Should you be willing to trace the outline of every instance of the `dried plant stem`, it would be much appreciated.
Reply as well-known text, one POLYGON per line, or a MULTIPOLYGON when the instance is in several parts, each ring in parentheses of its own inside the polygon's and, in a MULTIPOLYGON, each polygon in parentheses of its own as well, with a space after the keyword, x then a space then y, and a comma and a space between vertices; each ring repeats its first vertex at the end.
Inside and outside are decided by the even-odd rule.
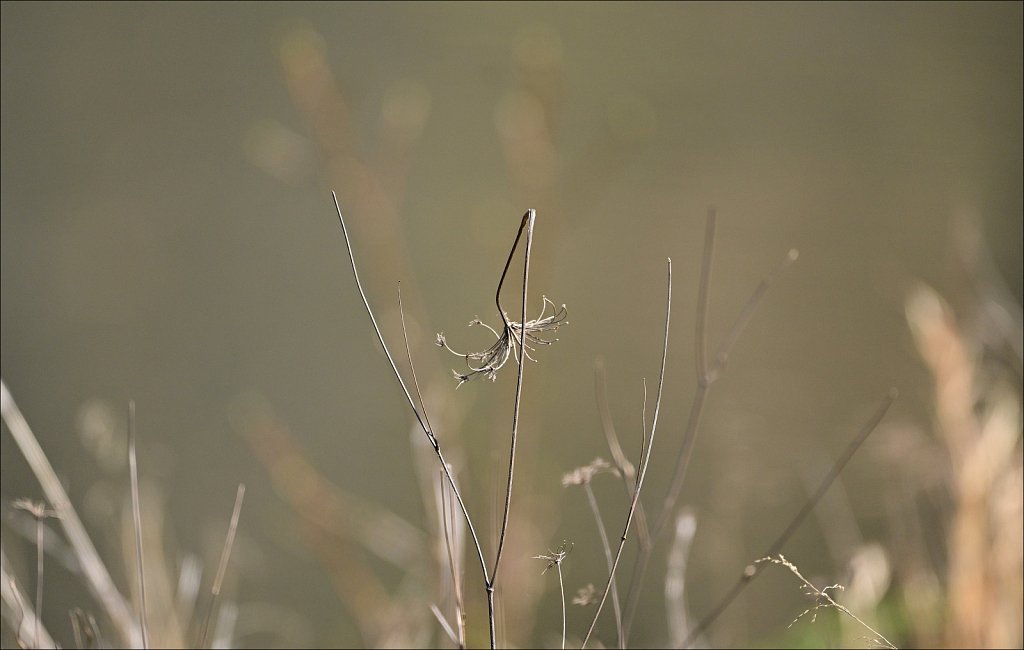
MULTIPOLYGON (((767 550, 762 557, 773 557, 778 555, 784 546, 829 489, 856 452, 876 429, 897 397, 899 392, 892 387, 884 401, 872 416, 861 428, 815 490, 767 550)), ((745 588, 760 572, 760 565, 755 563, 747 566, 740 577, 723 597, 699 622, 690 632, 681 645, 682 649, 690 647, 696 640, 731 604, 745 588)))
MULTIPOLYGON (((595 364, 595 396, 598 408, 599 418, 613 462, 618 472, 625 490, 627 500, 631 500, 633 487, 631 483, 634 479, 636 470, 632 463, 627 459, 623 451, 614 426, 608 404, 607 390, 604 366, 600 359, 595 364)), ((638 502, 637 511, 635 515, 638 542, 642 549, 646 548, 651 544, 645 509, 642 502, 638 502)))
MULTIPOLYGON (((525 328, 524 324, 518 347, 519 364, 515 387, 515 404, 512 410, 512 428, 511 445, 509 451, 509 468, 508 481, 505 487, 505 506, 502 517, 502 526, 498 536, 498 549, 495 555, 495 565, 490 576, 490 582, 487 587, 487 600, 494 600, 495 582, 498 578, 498 569, 502 560, 502 553, 505 549, 505 538, 509 523, 509 511, 512 505, 512 477, 515 471, 515 447, 519 429, 519 407, 522 395, 522 376, 526 366, 523 362, 526 351, 525 328)), ((522 323, 526 323, 526 293, 529 286, 529 256, 534 240, 534 222, 537 217, 537 211, 527 210, 523 216, 511 250, 498 284, 498 290, 495 294, 495 302, 505 321, 505 327, 509 327, 508 319, 502 310, 501 295, 507 273, 524 228, 526 232, 526 251, 522 269, 522 323)))
POLYGON ((628 638, 636 612, 642 585, 653 549, 671 519, 678 501, 692 454, 708 394, 713 383, 721 377, 733 348, 769 288, 781 273, 798 258, 798 250, 791 249, 782 263, 774 272, 762 279, 742 309, 709 365, 707 353, 707 325, 717 217, 714 209, 710 209, 707 216, 704 245, 698 291, 698 301, 695 318, 695 349, 697 384, 670 486, 651 531, 651 543, 637 555, 628 593, 625 617, 625 633, 628 638))
MULTIPOLYGON (((613 559, 608 536, 591 484, 588 480, 583 485, 591 511, 597 525, 602 546, 605 555, 608 572, 612 573, 613 559)), ((611 594, 617 634, 620 649, 624 641, 622 633, 621 605, 616 583, 613 579, 611 583, 611 594)))
POLYGON ((137 645, 139 637, 138 627, 124 598, 115 586, 108 571, 99 556, 63 487, 24 417, 15 403, 5 383, 0 379, 0 413, 14 439, 40 484, 47 501, 51 504, 80 563, 82 572, 91 591, 103 607, 126 643, 137 645))
POLYGON ((562 650, 565 650, 567 623, 566 603, 563 577, 561 569, 561 562, 558 562, 556 566, 558 574, 560 590, 561 600, 562 625, 561 644, 562 650))
POLYGON ((41 623, 38 610, 33 611, 31 604, 26 602, 26 598, 10 570, 8 559, 2 546, 0 546, 0 599, 4 603, 3 614, 14 632, 16 640, 21 647, 35 647, 39 648, 56 647, 55 643, 45 627, 41 623), (27 623, 34 631, 33 645, 29 643, 21 634, 22 627, 27 623))
POLYGON ((201 633, 197 647, 201 649, 205 648, 213 612, 221 591, 228 563, 231 555, 236 534, 245 493, 245 485, 240 483, 237 489, 236 497, 217 571, 211 590, 211 596, 201 629, 201 633))
POLYGON ((136 449, 135 404, 133 400, 128 403, 128 453, 132 507, 132 517, 134 533, 140 606, 139 618, 142 637, 143 648, 149 648, 149 639, 147 621, 146 587, 145 583, 141 519, 140 496, 136 449))
MULTIPOLYGON (((472 537, 486 588, 490 591, 491 581, 484 555, 474 525, 451 472, 449 464, 445 460, 438 441, 434 433, 421 415, 419 410, 398 369, 394 359, 384 340, 382 333, 377 323, 359 278, 350 240, 336 193, 332 192, 332 196, 342 229, 356 285, 379 342, 385 354, 420 427, 426 436, 439 460, 446 479, 450 486, 472 537)), ((491 616, 492 644, 493 648, 493 607, 489 607, 492 612, 491 616)))
POLYGON ((667 358, 671 313, 672 281, 672 270, 671 259, 667 260, 667 288, 665 324, 663 348, 658 389, 649 437, 644 433, 645 443, 641 450, 640 467, 627 516, 616 554, 603 592, 594 616, 583 642, 580 648, 585 648, 595 628, 601 612, 606 601, 627 539, 628 533, 638 502, 640 493, 650 460, 661 404, 667 358))

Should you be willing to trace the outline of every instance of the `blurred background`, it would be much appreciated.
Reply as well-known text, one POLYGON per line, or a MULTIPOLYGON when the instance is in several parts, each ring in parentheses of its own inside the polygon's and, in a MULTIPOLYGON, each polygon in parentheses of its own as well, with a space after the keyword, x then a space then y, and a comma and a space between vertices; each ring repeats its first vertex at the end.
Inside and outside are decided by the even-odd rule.
MULTIPOLYGON (((711 350, 722 344, 761 279, 776 273, 792 248, 801 254, 768 290, 708 395, 679 504, 696 518, 693 540, 667 534, 654 549, 628 644, 673 646, 780 533, 857 431, 896 386, 901 398, 783 552, 816 585, 845 584, 844 603, 897 645, 1021 646, 1022 4, 867 4, 516 4, 422 3, 84 4, 2 3, 1 372, 127 600, 135 577, 125 445, 127 402, 135 399, 151 634, 156 645, 195 645, 238 482, 248 489, 226 583, 214 617, 217 644, 241 646, 451 646, 428 607, 434 602, 454 625, 448 563, 438 523, 438 466, 379 348, 352 279, 330 192, 338 191, 368 297, 403 372, 408 373, 396 292, 400 280, 411 351, 426 405, 491 561, 501 512, 516 369, 455 388, 464 361, 433 345, 439 331, 456 350, 485 349, 494 339, 471 318, 498 326, 493 293, 524 210, 537 209, 528 312, 539 313, 542 295, 568 307, 568 323, 526 369, 510 533, 498 585, 500 644, 557 647, 561 620, 557 575, 534 557, 573 544, 562 566, 568 597, 608 576, 597 529, 581 487, 562 487, 562 475, 609 453, 595 400, 595 367, 604 367, 609 411, 627 456, 638 461, 646 377, 649 423, 661 357, 667 256, 673 259, 672 327, 658 433, 642 500, 653 518, 668 489, 696 391, 695 316, 707 208, 719 214, 706 336, 711 350), (666 575, 682 578, 684 594, 665 594, 666 575)), ((788 571, 772 565, 700 639, 702 646, 862 646, 865 631, 832 612, 786 626, 812 604, 788 571)), ((74 646, 69 609, 92 612, 106 644, 126 642, 84 585, 57 524, 50 522, 42 621, 58 643, 74 646)), ((43 495, 5 424, 1 444, 4 554, 30 602, 35 594, 35 522, 11 502, 43 495)), ((487 644, 486 610, 479 565, 467 546, 462 569, 470 646, 487 644)), ((592 483, 611 538, 619 536, 628 505, 619 479, 601 474, 592 483)), ((595 606, 568 605, 569 644, 579 646, 595 606)), ((5 648, 34 639, 14 614, 2 631, 5 648)), ((617 644, 610 605, 596 630, 601 644, 617 644)), ((619 573, 623 600, 637 548, 631 539, 619 573)), ((519 313, 518 280, 505 289, 504 309, 519 313)))

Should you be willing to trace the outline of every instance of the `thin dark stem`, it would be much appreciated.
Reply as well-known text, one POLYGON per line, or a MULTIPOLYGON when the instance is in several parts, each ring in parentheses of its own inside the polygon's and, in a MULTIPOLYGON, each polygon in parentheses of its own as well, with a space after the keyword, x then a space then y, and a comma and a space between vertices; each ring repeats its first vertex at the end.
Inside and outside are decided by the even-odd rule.
MULTIPOLYGON (((864 424, 819 484, 815 491, 808 497, 801 508, 761 557, 776 557, 784 546, 836 480, 850 460, 868 438, 877 428, 897 397, 899 392, 893 387, 888 393, 886 398, 869 420, 864 424)), ((754 563, 747 566, 737 581, 722 598, 689 633, 682 643, 681 648, 689 648, 703 632, 714 623, 717 619, 731 604, 751 581, 759 575, 762 565, 754 563)))
POLYGON ((672 281, 672 270, 671 259, 667 261, 667 288, 665 329, 658 391, 650 431, 650 435, 646 442, 646 449, 642 450, 640 462, 640 469, 625 523, 616 554, 600 601, 581 648, 585 648, 595 628, 601 612, 606 601, 619 562, 622 554, 647 470, 653 445, 661 404, 667 358, 671 311, 672 281))
MULTIPOLYGON (((606 559, 607 568, 610 574, 614 563, 607 532, 601 516, 597 501, 589 481, 583 484, 590 508, 598 528, 599 536, 606 559)), ((613 610, 615 617, 619 645, 621 649, 624 639, 622 633, 622 621, 621 606, 616 581, 611 582, 613 610)))
POLYGON ((233 509, 225 541, 220 558, 216 575, 211 591, 211 597, 202 628, 200 639, 197 648, 205 648, 215 604, 220 594, 227 567, 231 554, 240 516, 241 509, 245 493, 245 484, 239 484, 233 509))
POLYGON ((132 504, 133 523, 135 539, 137 568, 138 572, 138 584, 140 596, 140 625, 142 636, 143 648, 149 648, 149 641, 147 621, 147 609, 143 554, 140 500, 136 451, 135 406, 134 401, 130 401, 128 416, 128 449, 132 504))
POLYGON ((356 285, 377 337, 419 425, 430 442, 439 460, 447 480, 453 491, 474 543, 485 584, 490 590, 490 578, 480 542, 467 508, 458 489, 453 476, 440 448, 439 442, 419 412, 411 395, 384 340, 382 333, 377 323, 359 278, 350 240, 336 193, 332 191, 332 196, 342 229, 356 285))
MULTIPOLYGON (((502 523, 499 534, 496 555, 491 578, 492 588, 496 579, 504 546, 509 518, 517 439, 524 371, 525 335, 519 340, 517 384, 515 392, 508 474, 502 523)), ((500 311, 500 292, 513 255, 525 227, 527 232, 523 279, 522 312, 523 333, 525 334, 526 312, 529 271, 534 224, 536 213, 531 208, 524 216, 497 289, 496 300, 500 311)))

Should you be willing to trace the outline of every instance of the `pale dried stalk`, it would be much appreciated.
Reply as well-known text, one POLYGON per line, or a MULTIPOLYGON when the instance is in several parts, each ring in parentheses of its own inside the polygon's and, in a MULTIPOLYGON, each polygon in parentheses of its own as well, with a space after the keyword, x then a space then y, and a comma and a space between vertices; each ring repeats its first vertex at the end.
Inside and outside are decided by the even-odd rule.
POLYGON ((47 501, 51 504, 79 561, 87 586, 105 610, 124 642, 136 647, 141 641, 141 633, 129 606, 114 584, 109 573, 98 554, 60 481, 24 417, 16 405, 5 383, 0 379, 0 413, 14 439, 40 484, 47 501))

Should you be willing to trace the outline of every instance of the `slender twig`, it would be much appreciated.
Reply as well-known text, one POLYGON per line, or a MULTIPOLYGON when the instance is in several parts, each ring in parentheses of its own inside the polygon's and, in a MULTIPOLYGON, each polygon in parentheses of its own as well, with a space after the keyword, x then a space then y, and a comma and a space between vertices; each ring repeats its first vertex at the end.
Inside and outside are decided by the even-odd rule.
POLYGON ((574 546, 572 542, 563 541, 557 551, 550 551, 545 555, 534 556, 534 559, 539 559, 547 561, 547 565, 542 574, 545 573, 553 567, 557 568, 559 579, 561 602, 562 624, 562 637, 561 648, 564 650, 566 638, 566 606, 563 575, 561 569, 561 564, 572 550, 574 546))
POLYGON ((567 621, 566 605, 564 585, 563 577, 561 569, 561 562, 557 562, 557 569, 559 580, 561 602, 562 622, 561 647, 564 650, 566 641, 567 621))
POLYGON ((149 648, 149 639, 147 621, 146 588, 145 584, 140 501, 136 447, 135 404, 133 400, 128 403, 128 453, 132 506, 132 518, 134 531, 140 606, 139 614, 143 648, 149 648))
MULTIPOLYGON (((606 379, 604 365, 599 358, 595 365, 595 394, 598 410, 599 418, 614 465, 618 471, 628 500, 632 498, 632 482, 635 478, 635 468, 625 455, 623 451, 615 429, 608 404, 606 379)), ((647 548, 650 544, 650 539, 645 508, 642 502, 638 502, 636 515, 637 533, 638 542, 641 548, 647 548)))
POLYGON ((667 260, 667 287, 665 329, 659 383, 654 412, 649 435, 641 452, 640 469, 618 548, 600 601, 581 648, 585 648, 595 628, 601 612, 606 601, 619 562, 622 554, 647 470, 653 445, 661 404, 667 358, 671 311, 672 283, 672 270, 671 259, 667 260))
POLYGON ((692 454, 708 394, 713 383, 721 377, 735 343, 752 318, 765 293, 783 271, 798 258, 798 250, 791 249, 781 264, 760 282, 742 309, 709 365, 707 354, 707 326, 717 218, 714 209, 710 209, 707 218, 700 278, 698 288, 698 302, 695 317, 695 349, 697 384, 669 489, 651 531, 651 542, 648 548, 642 548, 636 558, 627 596, 625 626, 627 639, 637 610, 640 591, 654 546, 664 532, 678 501, 692 454))
POLYGON ((245 493, 245 485, 240 483, 236 493, 236 497, 217 571, 211 590, 211 596, 202 627, 198 645, 200 649, 205 648, 213 612, 221 591, 228 563, 231 555, 236 534, 245 493))
POLYGON ((491 578, 487 587, 488 608, 489 612, 491 647, 495 648, 494 611, 494 594, 497 575, 505 543, 510 511, 521 400, 525 364, 526 344, 526 311, 530 260, 534 225, 536 214, 535 210, 530 209, 524 215, 498 285, 495 296, 496 304, 508 330, 514 335, 514 330, 509 324, 501 308, 500 295, 505 278, 524 229, 527 234, 524 261, 521 320, 523 328, 518 347, 518 368, 510 443, 509 464, 502 520, 491 578))
POLYGON ((428 431, 433 432, 433 427, 429 419, 428 412, 425 405, 412 358, 411 348, 408 336, 401 290, 401 283, 399 280, 397 291, 400 317, 405 347, 410 368, 410 372, 416 396, 419 403, 421 412, 428 431))
MULTIPOLYGON (((598 528, 600 539, 606 560, 607 569, 611 574, 613 563, 613 559, 608 536, 590 481, 586 481, 583 485, 590 508, 598 528)), ((617 634, 621 649, 623 640, 622 630, 621 606, 616 581, 611 582, 613 611, 615 618, 617 634)))
MULTIPOLYGON (((502 521, 491 579, 492 590, 496 579, 504 546, 509 517, 516 447, 524 371, 525 337, 522 337, 518 349, 518 368, 512 425, 508 475, 502 521)), ((526 311, 529 270, 534 224, 536 213, 531 209, 524 215, 497 288, 495 299, 499 310, 508 327, 508 322, 502 311, 500 303, 500 293, 510 264, 521 237, 524 227, 527 233, 523 279, 522 306, 522 323, 526 324, 526 311)))
POLYGON ((51 504, 79 561, 82 572, 92 593, 102 605, 124 640, 134 646, 138 644, 139 630, 124 597, 115 586, 109 572, 96 551, 61 482, 24 417, 18 408, 5 383, 0 379, 0 413, 15 441, 40 484, 47 501, 51 504))
MULTIPOLYGON (((897 389, 891 388, 884 401, 872 416, 861 428, 829 470, 816 489, 807 499, 804 504, 762 556, 767 557, 777 556, 788 541, 836 480, 844 468, 870 435, 875 431, 898 395, 897 389)), ((688 634, 680 647, 688 648, 731 604, 745 588, 760 572, 760 565, 755 563, 746 566, 742 574, 730 589, 722 598, 699 622, 688 634)))
MULTIPOLYGON (((420 427, 423 431, 435 452, 458 504, 471 535, 476 550, 486 589, 491 590, 491 580, 480 542, 471 518, 457 486, 449 465, 444 458, 439 442, 421 415, 399 371, 375 318, 359 278, 350 240, 336 193, 332 191, 332 196, 342 229, 355 282, 359 293, 378 339, 396 377, 420 427)), ((493 648, 493 611, 492 613, 492 644, 493 648)))

